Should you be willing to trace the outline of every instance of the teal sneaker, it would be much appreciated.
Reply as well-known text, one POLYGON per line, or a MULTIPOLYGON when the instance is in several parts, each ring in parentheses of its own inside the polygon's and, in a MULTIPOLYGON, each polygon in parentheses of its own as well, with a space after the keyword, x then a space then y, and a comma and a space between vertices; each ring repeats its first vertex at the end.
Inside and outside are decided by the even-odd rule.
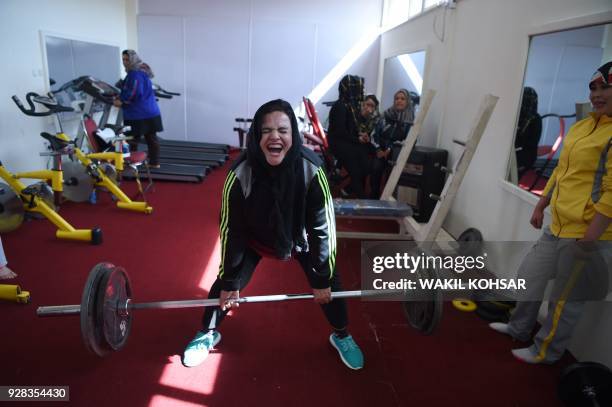
POLYGON ((351 335, 349 335, 344 338, 340 338, 333 333, 332 333, 329 338, 332 345, 338 352, 343 363, 350 368, 354 370, 362 369, 364 365, 364 360, 363 355, 360 349, 353 339, 351 335))
POLYGON ((214 331, 206 333, 199 331, 192 341, 186 347, 183 354, 183 365, 187 367, 193 367, 199 365, 207 358, 209 351, 219 343, 221 339, 221 335, 218 331, 214 331))

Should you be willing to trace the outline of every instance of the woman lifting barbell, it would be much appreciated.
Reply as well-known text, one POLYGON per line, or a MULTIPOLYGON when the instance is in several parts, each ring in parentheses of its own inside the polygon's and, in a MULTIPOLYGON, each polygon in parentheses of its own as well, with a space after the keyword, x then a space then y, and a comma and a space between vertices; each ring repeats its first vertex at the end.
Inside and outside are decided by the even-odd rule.
POLYGON ((202 320, 202 328, 187 346, 183 355, 183 365, 190 367, 203 363, 211 349, 219 343, 221 336, 217 330, 228 311, 238 306, 235 300, 248 283, 260 259, 266 257, 287 260, 294 256, 300 263, 313 290, 314 301, 320 305, 333 330, 329 340, 338 351, 342 361, 351 369, 362 369, 364 356, 347 330, 347 311, 344 299, 331 299, 331 292, 341 290, 339 277, 335 266, 336 246, 336 235, 333 204, 322 163, 310 150, 303 148, 295 115, 289 103, 279 99, 264 104, 256 111, 249 134, 246 151, 231 168, 224 183, 220 224, 221 258, 219 273, 209 292, 209 298, 219 298, 219 307, 206 307, 202 320))

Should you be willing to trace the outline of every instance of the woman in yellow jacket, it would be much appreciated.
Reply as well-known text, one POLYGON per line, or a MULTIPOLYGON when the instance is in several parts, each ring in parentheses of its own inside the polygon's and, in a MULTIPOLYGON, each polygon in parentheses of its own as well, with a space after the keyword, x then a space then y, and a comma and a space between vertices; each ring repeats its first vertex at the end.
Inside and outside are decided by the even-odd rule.
POLYGON ((526 279, 526 287, 508 324, 492 323, 491 328, 522 341, 527 341, 536 322, 538 313, 547 283, 551 277, 555 280, 549 303, 548 315, 534 338, 531 347, 512 350, 513 355, 518 359, 528 363, 552 363, 561 358, 571 338, 572 331, 579 318, 585 301, 607 293, 608 277, 612 262, 612 114, 612 60, 596 70, 589 84, 593 114, 573 125, 565 138, 558 164, 551 176, 534 211, 530 222, 537 230, 542 228, 545 208, 550 205, 552 214, 552 225, 545 227, 541 237, 522 262, 517 277, 526 279), (596 256, 577 262, 577 255, 585 247, 589 247, 596 256), (600 293, 593 293, 593 280, 600 293))

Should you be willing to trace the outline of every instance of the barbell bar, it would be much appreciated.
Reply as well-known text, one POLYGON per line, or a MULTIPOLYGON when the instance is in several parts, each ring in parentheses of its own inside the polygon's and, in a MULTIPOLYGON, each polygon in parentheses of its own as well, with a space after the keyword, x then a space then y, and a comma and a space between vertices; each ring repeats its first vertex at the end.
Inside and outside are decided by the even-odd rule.
MULTIPOLYGON (((191 308, 219 306, 219 298, 167 301, 139 303, 134 303, 128 298, 121 304, 117 304, 117 312, 123 315, 128 315, 130 310, 154 309, 168 309, 191 308)), ((236 299, 232 299, 231 302, 240 304, 245 303, 276 302, 281 301, 314 299, 314 294, 281 294, 279 295, 269 295, 240 297, 236 299)), ((37 311, 37 315, 43 317, 78 315, 81 313, 81 305, 73 305, 45 306, 38 307, 37 311)), ((347 291, 331 292, 332 299, 339 298, 347 298, 364 297, 368 296, 365 291, 358 290, 356 291, 347 291)))
MULTIPOLYGON (((131 298, 132 292, 131 285, 127 272, 122 268, 106 262, 95 265, 90 272, 83 291, 81 305, 40 306, 37 310, 37 316, 43 317, 80 316, 81 335, 85 345, 90 351, 99 356, 105 356, 112 352, 121 350, 126 344, 132 325, 132 310, 145 309, 170 309, 219 306, 219 299, 203 299, 134 303, 131 298)), ((432 332, 441 318, 442 306, 441 292, 432 289, 427 298, 423 298, 424 293, 420 292, 420 300, 403 301, 404 313, 410 325, 426 335, 432 332)), ((282 294, 245 297, 241 297, 233 301, 237 303, 252 303, 310 299, 315 297, 311 294, 282 294)), ((332 298, 380 297, 381 295, 396 294, 399 292, 378 292, 357 290, 332 292, 332 298)), ((424 271, 435 275, 435 271, 424 271)))

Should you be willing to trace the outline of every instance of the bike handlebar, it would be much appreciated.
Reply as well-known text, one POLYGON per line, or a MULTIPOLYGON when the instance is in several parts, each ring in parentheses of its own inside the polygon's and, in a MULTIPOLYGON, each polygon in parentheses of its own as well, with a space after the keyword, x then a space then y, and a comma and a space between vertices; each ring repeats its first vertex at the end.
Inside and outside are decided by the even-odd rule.
POLYGON ((43 117, 62 112, 71 112, 75 110, 72 107, 62 106, 54 99, 50 97, 42 96, 34 92, 28 92, 26 95, 26 101, 30 108, 25 107, 17 95, 13 95, 11 98, 20 110, 25 114, 29 116, 43 117), (49 110, 45 112, 37 111, 35 106, 34 106, 34 102, 41 104, 49 110))

